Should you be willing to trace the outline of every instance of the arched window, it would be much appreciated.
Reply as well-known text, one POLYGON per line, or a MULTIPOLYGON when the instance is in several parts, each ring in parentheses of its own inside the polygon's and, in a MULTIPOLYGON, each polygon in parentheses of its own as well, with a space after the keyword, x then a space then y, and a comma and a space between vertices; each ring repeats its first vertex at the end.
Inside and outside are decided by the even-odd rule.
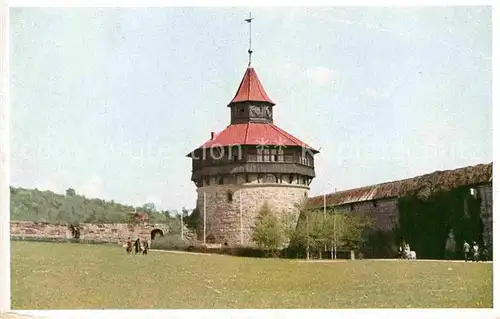
POLYGON ((266 174, 264 177, 264 183, 277 183, 277 177, 273 174, 266 174))
POLYGON ((216 241, 216 239, 214 235, 212 234, 208 234, 206 238, 206 242, 210 244, 214 244, 216 241))

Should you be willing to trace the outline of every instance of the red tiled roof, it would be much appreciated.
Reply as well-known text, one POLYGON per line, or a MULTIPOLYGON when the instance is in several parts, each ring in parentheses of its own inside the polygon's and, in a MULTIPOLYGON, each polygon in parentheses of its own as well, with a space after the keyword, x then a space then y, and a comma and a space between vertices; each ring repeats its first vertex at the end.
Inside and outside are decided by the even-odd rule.
POLYGON ((251 123, 233 124, 228 126, 221 132, 214 135, 214 137, 203 144, 198 148, 209 148, 213 146, 246 145, 273 145, 294 146, 298 146, 312 150, 314 152, 319 152, 275 125, 270 123, 251 123))
POLYGON ((271 103, 273 105, 275 104, 269 97, 265 91, 256 73, 254 68, 248 67, 244 75, 236 94, 230 103, 230 104, 238 102, 254 101, 271 103))
MULTIPOLYGON (((438 171, 432 173, 401 180, 389 182, 336 192, 326 195, 326 204, 335 206, 358 202, 387 198, 401 197, 426 188, 431 188, 442 191, 448 191, 463 186, 470 186, 492 182, 492 163, 487 164, 481 164, 460 168, 454 170, 438 171)), ((323 207, 323 195, 309 198, 308 205, 311 207, 323 207)))

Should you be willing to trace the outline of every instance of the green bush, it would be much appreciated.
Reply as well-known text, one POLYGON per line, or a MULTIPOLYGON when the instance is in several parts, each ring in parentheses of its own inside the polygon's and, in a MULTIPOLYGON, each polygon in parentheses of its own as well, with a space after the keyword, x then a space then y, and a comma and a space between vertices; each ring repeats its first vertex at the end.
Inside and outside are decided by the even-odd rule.
POLYGON ((270 254, 266 251, 258 248, 248 247, 243 247, 239 246, 231 247, 209 248, 202 246, 193 246, 191 245, 187 247, 186 251, 193 252, 202 253, 217 254, 234 256, 243 257, 247 257, 262 258, 267 256, 270 254))
POLYGON ((177 236, 169 235, 165 235, 167 236, 157 236, 151 243, 151 249, 170 250, 186 250, 190 246, 188 241, 184 240, 183 240, 177 236))

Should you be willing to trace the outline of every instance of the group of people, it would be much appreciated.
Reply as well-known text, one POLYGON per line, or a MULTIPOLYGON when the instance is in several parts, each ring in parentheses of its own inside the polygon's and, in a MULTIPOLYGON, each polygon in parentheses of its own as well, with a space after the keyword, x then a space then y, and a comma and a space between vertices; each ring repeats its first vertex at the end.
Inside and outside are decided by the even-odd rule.
POLYGON ((139 254, 142 250, 143 255, 147 255, 148 249, 149 251, 149 243, 147 239, 144 240, 141 246, 141 242, 139 236, 133 243, 132 241, 130 237, 129 237, 127 241, 126 247, 126 251, 128 254, 132 253, 133 248, 134 246, 135 254, 139 254))
POLYGON ((474 241, 472 245, 472 246, 466 241, 464 241, 463 249, 465 262, 469 261, 469 260, 478 262, 481 258, 481 252, 484 260, 487 260, 488 256, 488 252, 486 248, 487 247, 483 247, 482 252, 478 244, 474 241))
POLYGON ((399 251, 398 249, 400 259, 416 259, 416 253, 410 249, 410 245, 404 242, 399 246, 399 251))

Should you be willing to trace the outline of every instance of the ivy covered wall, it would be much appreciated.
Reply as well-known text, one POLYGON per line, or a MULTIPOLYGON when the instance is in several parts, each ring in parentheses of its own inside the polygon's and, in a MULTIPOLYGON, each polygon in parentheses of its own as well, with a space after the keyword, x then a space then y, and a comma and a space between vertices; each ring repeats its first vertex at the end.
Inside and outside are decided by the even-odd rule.
POLYGON ((481 219, 481 200, 479 196, 470 194, 470 187, 461 187, 448 191, 439 191, 432 193, 428 196, 421 196, 417 194, 408 195, 398 199, 399 224, 395 231, 397 241, 405 240, 417 253, 419 258, 439 259, 446 258, 462 258, 462 248, 465 239, 470 243, 474 241, 483 247, 483 232, 484 226, 481 219), (446 244, 451 230, 454 236, 454 246, 451 251, 446 251, 446 244))

